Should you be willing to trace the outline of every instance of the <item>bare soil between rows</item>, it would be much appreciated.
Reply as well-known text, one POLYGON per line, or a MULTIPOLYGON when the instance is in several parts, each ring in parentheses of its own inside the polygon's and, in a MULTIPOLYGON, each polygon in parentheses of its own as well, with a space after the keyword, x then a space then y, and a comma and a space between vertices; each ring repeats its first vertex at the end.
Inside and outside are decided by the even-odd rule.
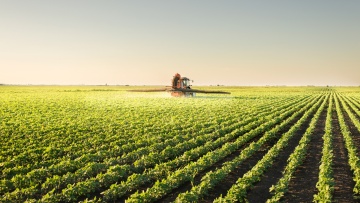
MULTIPOLYGON (((335 183, 334 187, 333 202, 357 202, 353 197, 353 193, 352 191, 354 187, 355 183, 352 178, 352 173, 350 167, 348 163, 348 153, 345 146, 344 141, 339 124, 338 117, 336 113, 335 108, 333 108, 332 121, 333 145, 333 154, 334 152, 333 161, 333 174, 335 183)), ((349 118, 347 118, 346 121, 347 123, 349 118)))
MULTIPOLYGON (((297 121, 303 115, 299 115, 288 124, 284 129, 277 133, 278 137, 274 139, 262 146, 260 150, 254 153, 251 157, 246 160, 233 171, 229 174, 228 174, 226 178, 208 193, 204 198, 198 201, 202 203, 213 202, 213 200, 220 196, 220 195, 225 196, 227 192, 236 182, 242 176, 253 167, 256 165, 256 164, 267 152, 278 140, 282 134, 288 131, 297 121)), ((193 184, 196 185, 200 183, 202 177, 208 172, 212 170, 216 170, 217 168, 221 168, 222 164, 227 161, 230 161, 238 156, 244 148, 248 146, 251 142, 255 142, 262 136, 258 136, 253 139, 240 149, 218 162, 208 169, 202 172, 196 176, 193 184)), ((192 186, 191 183, 185 183, 184 185, 174 190, 173 192, 157 202, 173 202, 180 193, 190 190, 192 186)), ((308 121, 304 128, 300 130, 306 131, 306 126, 310 122, 308 121)), ((258 200, 254 202, 259 202, 258 200)), ((294 144, 297 145, 297 143, 294 144)))
POLYGON ((313 197, 317 192, 316 185, 318 178, 320 162, 322 155, 323 140, 322 138, 325 132, 325 125, 327 109, 327 104, 321 113, 311 137, 307 150, 307 154, 302 164, 298 168, 293 175, 292 179, 289 183, 288 192, 284 195, 283 202, 313 202, 313 197))
MULTIPOLYGON (((307 155, 302 164, 297 170, 290 182, 288 190, 281 202, 312 202, 315 194, 318 192, 316 186, 318 179, 320 162, 322 154, 323 140, 327 109, 326 105, 318 120, 307 150, 307 155)), ((347 152, 341 132, 335 107, 334 104, 332 116, 333 151, 334 155, 333 162, 333 174, 335 183, 333 197, 333 202, 358 202, 353 195, 354 182, 352 179, 352 173, 348 161, 347 152)), ((248 193, 247 199, 251 203, 266 202, 271 196, 269 188, 276 183, 282 177, 282 173, 287 164, 287 159, 294 150, 308 127, 311 119, 314 114, 314 112, 293 136, 286 147, 283 149, 270 168, 266 171, 261 179, 248 193)), ((235 182, 254 166, 267 152, 277 141, 279 137, 265 144, 260 150, 256 152, 233 171, 220 183, 204 197, 199 202, 204 203, 211 202, 220 195, 225 196, 227 192, 235 182)), ((179 194, 190 190, 192 186, 200 183, 202 177, 208 172, 221 167, 224 162, 232 160, 240 154, 242 150, 252 142, 258 140, 260 136, 258 136, 247 143, 240 149, 218 162, 211 167, 196 176, 193 183, 187 182, 164 197, 156 202, 173 202, 179 194)), ((360 134, 352 122, 350 118, 341 106, 345 121, 353 135, 356 146, 360 147, 360 134)), ((279 136, 290 129, 300 117, 300 116, 295 119, 280 132, 279 136)), ((129 196, 127 195, 118 202, 123 202, 129 196)), ((145 189, 150 186, 148 184, 140 189, 145 189)))
MULTIPOLYGON (((345 118, 345 122, 348 127, 350 132, 351 132, 352 138, 354 143, 357 148, 358 149, 360 149, 360 133, 358 129, 356 127, 349 116, 343 108, 342 112, 345 118)), ((355 117, 358 120, 360 120, 360 116, 356 114, 354 110, 348 105, 348 102, 346 102, 347 106, 349 107, 350 111, 355 117)), ((357 151, 357 155, 360 156, 360 150, 358 150, 357 151)))
POLYGON ((247 198, 249 202, 266 202, 267 199, 271 198, 271 194, 269 190, 272 185, 275 185, 278 180, 282 177, 282 173, 287 164, 287 160, 299 142, 308 127, 311 120, 311 115, 300 127, 294 134, 292 138, 289 141, 287 146, 281 151, 279 155, 275 160, 270 168, 264 174, 264 175, 259 182, 255 184, 253 188, 248 192, 247 198))

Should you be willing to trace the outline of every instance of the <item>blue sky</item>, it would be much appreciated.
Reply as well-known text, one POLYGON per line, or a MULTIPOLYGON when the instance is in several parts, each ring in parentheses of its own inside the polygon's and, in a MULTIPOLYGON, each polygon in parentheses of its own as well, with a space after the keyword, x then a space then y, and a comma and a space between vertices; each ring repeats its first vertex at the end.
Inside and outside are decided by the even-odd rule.
POLYGON ((0 72, 0 83, 14 84, 93 84, 168 85, 173 75, 177 72, 194 80, 194 85, 212 85, 216 84, 233 85, 360 85, 360 1, 351 0, 343 1, 323 0, 283 1, 229 1, 200 0, 196 1, 134 1, 19 1, 12 1, 0 1, 0 72))

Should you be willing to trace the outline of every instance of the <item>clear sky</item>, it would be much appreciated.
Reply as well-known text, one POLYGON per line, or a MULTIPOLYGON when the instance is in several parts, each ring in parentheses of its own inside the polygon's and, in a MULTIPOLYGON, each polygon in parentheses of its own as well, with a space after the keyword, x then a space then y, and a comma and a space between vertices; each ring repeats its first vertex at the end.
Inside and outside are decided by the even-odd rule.
POLYGON ((0 0, 0 83, 11 84, 95 84, 124 85, 169 85, 173 75, 177 72, 194 80, 193 85, 320 85, 360 85, 360 0, 301 0, 297 1, 279 0, 248 1, 234 0, 116 0, 101 1, 97 0, 63 0, 59 1, 37 0, 0 0))

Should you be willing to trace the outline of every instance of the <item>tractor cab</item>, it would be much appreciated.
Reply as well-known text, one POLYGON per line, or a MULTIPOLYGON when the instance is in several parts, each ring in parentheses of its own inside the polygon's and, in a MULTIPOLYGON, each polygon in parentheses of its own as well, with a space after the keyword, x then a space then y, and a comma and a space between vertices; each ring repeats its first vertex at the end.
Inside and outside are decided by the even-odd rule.
POLYGON ((191 89, 190 86, 191 86, 190 83, 190 79, 186 77, 182 77, 181 80, 181 88, 184 89, 191 89))
POLYGON ((191 89, 190 86, 191 86, 190 83, 190 79, 186 77, 181 77, 180 74, 177 73, 173 78, 172 83, 172 88, 175 89, 191 89))
POLYGON ((172 81, 171 82, 171 86, 166 86, 166 88, 156 89, 152 89, 138 90, 140 89, 134 90, 129 90, 127 91, 136 92, 160 92, 165 91, 170 92, 172 96, 179 97, 192 97, 196 95, 196 93, 217 94, 230 94, 230 92, 204 90, 192 89, 190 83, 190 79, 186 77, 181 77, 180 73, 176 73, 173 77, 172 81))
POLYGON ((190 97, 195 96, 195 93, 193 92, 184 91, 187 90, 191 89, 190 84, 190 79, 186 77, 181 77, 180 74, 177 73, 173 78, 172 83, 172 87, 173 91, 172 91, 171 95, 174 96, 178 97, 183 96, 187 97, 192 96, 190 97))

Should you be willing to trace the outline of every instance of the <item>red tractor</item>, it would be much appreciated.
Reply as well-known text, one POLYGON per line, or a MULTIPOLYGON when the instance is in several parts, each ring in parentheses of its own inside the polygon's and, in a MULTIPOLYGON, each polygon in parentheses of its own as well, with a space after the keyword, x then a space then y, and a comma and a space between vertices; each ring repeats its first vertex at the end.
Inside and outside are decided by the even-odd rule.
POLYGON ((216 94, 230 94, 229 92, 217 91, 213 91, 201 90, 191 89, 190 80, 190 79, 186 77, 181 77, 180 73, 176 73, 173 77, 171 86, 167 86, 166 88, 160 89, 155 89, 135 90, 130 90, 128 91, 135 92, 159 92, 166 91, 171 92, 171 95, 177 97, 181 97, 183 96, 188 97, 192 97, 196 95, 196 93, 216 94))
POLYGON ((189 92, 190 88, 191 90, 190 79, 186 77, 180 77, 182 76, 178 73, 176 73, 174 77, 173 75, 172 84, 171 95, 174 96, 178 97, 181 96, 195 96, 196 93, 194 92, 189 92), (186 91, 184 91, 185 89, 186 91))

